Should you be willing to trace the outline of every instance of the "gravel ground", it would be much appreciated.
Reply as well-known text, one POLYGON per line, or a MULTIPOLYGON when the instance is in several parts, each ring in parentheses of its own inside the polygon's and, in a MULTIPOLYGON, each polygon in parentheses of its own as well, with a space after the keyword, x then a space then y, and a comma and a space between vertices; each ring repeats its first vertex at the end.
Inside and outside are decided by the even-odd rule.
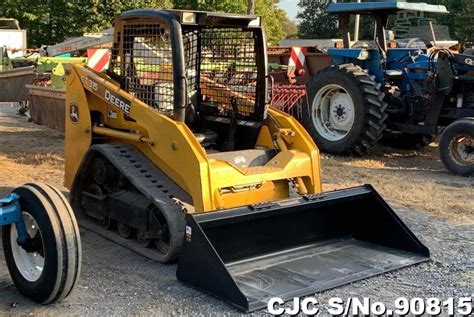
MULTIPOLYGON (((9 277, 2 258, 0 261, 0 315, 57 315, 70 314, 95 316, 140 314, 144 315, 169 314, 179 315, 240 314, 234 308, 212 297, 185 286, 178 282, 175 277, 176 265, 161 265, 133 253, 90 232, 83 230, 83 269, 80 282, 71 296, 61 303, 45 307, 36 305, 18 294, 9 277)), ((423 298, 436 297, 442 298, 474 296, 474 264, 472 256, 474 252, 474 226, 454 224, 424 213, 404 210, 398 210, 399 215, 432 252, 431 261, 327 291, 316 295, 319 303, 326 303, 332 297, 369 297, 373 300, 381 301, 390 306, 396 298, 403 296, 408 298, 419 297, 423 298)))
MULTIPOLYGON (((85 315, 98 316, 139 314, 146 315, 170 314, 177 315, 237 315, 238 311, 221 301, 181 284, 175 277, 176 265, 160 265, 106 240, 87 230, 81 230, 83 244, 83 268, 80 281, 72 295, 61 303, 48 306, 39 306, 19 295, 12 283, 4 263, 3 254, 0 252, 0 315, 85 315)), ((373 300, 381 301, 392 307, 395 299, 401 296, 409 298, 420 297, 456 298, 474 295, 474 224, 470 222, 461 223, 439 217, 422 210, 416 211, 412 208, 394 206, 398 214, 431 251, 433 259, 428 262, 317 294, 318 301, 323 305, 332 297, 369 297, 373 300)), ((54 159, 38 150, 41 155, 35 153, 33 167, 29 168, 32 158, 24 156, 25 168, 21 174, 8 174, 8 167, 5 178, 0 173, 0 194, 8 192, 11 188, 24 182, 24 178, 42 180, 46 173, 49 180, 56 186, 60 185, 61 174, 54 159)), ((0 107, 0 115, 12 117, 8 124, 0 124, 0 132, 9 124, 40 131, 38 127, 14 118, 14 110, 0 107)), ((36 152, 29 147, 34 145, 20 138, 17 142, 23 142, 27 152, 36 152)), ((0 157, 5 150, 7 157, 14 157, 0 143, 0 157)), ((51 132, 53 139, 58 136, 51 132)), ((256 314, 264 314, 264 309, 256 314)))

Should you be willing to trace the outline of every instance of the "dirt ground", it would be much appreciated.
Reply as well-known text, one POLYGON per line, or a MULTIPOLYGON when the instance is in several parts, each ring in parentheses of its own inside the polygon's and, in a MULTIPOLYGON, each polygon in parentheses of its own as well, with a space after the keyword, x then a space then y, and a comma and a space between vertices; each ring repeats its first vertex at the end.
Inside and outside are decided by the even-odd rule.
MULTIPOLYGON (((322 169, 323 187, 324 191, 350 187, 368 183, 373 185, 387 201, 393 205, 423 210, 460 223, 474 223, 474 201, 468 197, 474 197, 474 178, 465 178, 449 174, 441 163, 436 143, 420 151, 403 151, 379 146, 368 156, 361 158, 351 158, 322 155, 322 169)), ((2 169, 0 191, 4 193, 11 188, 30 181, 47 182, 62 188, 63 180, 64 150, 63 133, 27 122, 26 117, 18 118, 15 109, 4 105, 0 107, 0 165, 2 169)))
MULTIPOLYGON (((366 183, 372 184, 431 250, 433 258, 430 262, 319 294, 319 298, 323 301, 333 296, 372 296, 387 303, 399 296, 420 297, 438 296, 445 297, 473 296, 474 292, 474 266, 472 256, 474 252, 474 179, 454 176, 447 173, 439 159, 437 148, 434 144, 420 151, 403 151, 381 147, 365 158, 343 158, 326 155, 322 157, 322 171, 324 190, 345 188, 366 183)), ((212 312, 219 314, 236 314, 236 310, 211 297, 186 287, 175 280, 176 265, 167 266, 154 263, 99 237, 90 231, 82 230, 84 257, 82 278, 74 294, 63 303, 47 307, 40 307, 19 296, 11 282, 1 252, 0 257, 0 315, 26 315, 31 314, 52 315, 68 313, 81 315, 126 314, 154 314, 158 313, 193 314, 212 312)), ((27 122, 25 117, 18 117, 14 107, 0 103, 0 195, 8 193, 12 188, 31 181, 47 182, 63 190, 63 135, 56 131, 27 122)))

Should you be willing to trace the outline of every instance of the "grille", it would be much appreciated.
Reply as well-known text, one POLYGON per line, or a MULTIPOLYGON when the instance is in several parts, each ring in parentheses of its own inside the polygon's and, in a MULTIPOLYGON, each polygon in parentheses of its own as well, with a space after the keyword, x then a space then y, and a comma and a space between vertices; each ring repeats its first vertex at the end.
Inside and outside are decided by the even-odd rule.
MULTIPOLYGON (((187 102, 193 104, 198 110, 201 103, 211 104, 218 110, 214 115, 229 117, 234 101, 238 108, 240 117, 249 118, 256 116, 256 102, 257 72, 255 35, 253 31, 240 28, 194 28, 183 30, 183 41, 186 81, 187 86, 186 91, 187 102)), ((167 115, 172 115, 175 95, 174 87, 173 80, 173 66, 170 31, 159 24, 128 23, 123 25, 121 46, 122 54, 118 48, 114 49, 112 71, 121 78, 125 90, 152 107, 167 115), (119 56, 123 56, 121 62, 119 56)))

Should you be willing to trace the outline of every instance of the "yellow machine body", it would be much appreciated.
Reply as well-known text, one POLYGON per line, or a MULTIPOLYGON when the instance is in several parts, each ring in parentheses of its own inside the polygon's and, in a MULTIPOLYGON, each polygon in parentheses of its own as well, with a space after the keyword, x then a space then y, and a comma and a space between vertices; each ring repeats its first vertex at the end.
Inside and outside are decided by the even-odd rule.
POLYGON ((289 198, 289 179, 301 178, 308 194, 321 193, 319 152, 312 139, 301 125, 292 116, 270 107, 267 118, 262 127, 255 148, 279 149, 279 153, 269 162, 262 166, 240 168, 230 162, 212 159, 201 146, 191 130, 184 124, 162 114, 119 88, 118 84, 86 66, 78 65, 69 65, 67 78, 65 163, 66 167, 65 184, 70 188, 84 156, 93 142, 93 134, 108 137, 104 142, 131 143, 136 147, 192 197, 194 212, 211 211, 289 198), (103 120, 103 126, 93 126, 90 113, 98 113, 103 120), (126 116, 122 107, 129 107, 131 113, 126 116), (280 150, 277 145, 282 142, 286 145, 286 149, 280 150), (78 121, 73 118, 77 108, 78 121))

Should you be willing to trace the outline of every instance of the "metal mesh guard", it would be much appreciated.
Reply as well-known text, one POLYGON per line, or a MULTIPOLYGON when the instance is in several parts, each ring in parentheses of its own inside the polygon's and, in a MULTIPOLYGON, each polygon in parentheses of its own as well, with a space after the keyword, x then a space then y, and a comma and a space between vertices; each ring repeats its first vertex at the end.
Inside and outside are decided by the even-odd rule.
MULTIPOLYGON (((232 108, 232 102, 236 102, 241 117, 251 117, 255 112, 255 97, 257 77, 257 70, 254 32, 238 28, 205 28, 199 29, 183 30, 183 36, 187 89, 187 100, 199 110, 199 103, 204 102, 217 106, 219 116, 229 116, 232 108)), ((173 115, 174 96, 172 49, 169 30, 165 29, 159 24, 148 24, 139 23, 124 25, 122 47, 124 59, 122 63, 123 74, 118 70, 114 69, 124 80, 125 90, 152 107, 167 115, 173 115)))
POLYGON ((124 26, 124 39, 123 43, 124 61, 125 89, 134 96, 163 113, 167 115, 172 115, 174 102, 173 73, 172 52, 169 32, 158 24, 129 24, 124 26))
POLYGON ((188 83, 188 91, 189 97, 198 94, 198 101, 216 104, 222 116, 229 116, 233 98, 239 107, 239 115, 244 117, 253 115, 255 111, 255 96, 257 77, 257 69, 254 36, 253 32, 234 28, 212 28, 199 31, 193 30, 185 33, 185 48, 188 83), (201 44, 201 54, 200 59, 198 49, 201 44))

